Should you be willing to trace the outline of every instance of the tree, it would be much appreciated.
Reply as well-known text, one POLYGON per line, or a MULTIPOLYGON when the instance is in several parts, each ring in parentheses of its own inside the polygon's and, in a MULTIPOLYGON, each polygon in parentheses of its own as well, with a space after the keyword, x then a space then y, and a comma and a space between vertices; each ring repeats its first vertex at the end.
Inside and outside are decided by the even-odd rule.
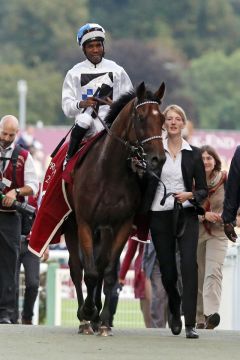
POLYGON ((111 35, 114 38, 120 39, 129 37, 141 39, 154 38, 158 33, 158 27, 157 25, 160 20, 161 9, 157 0, 147 0, 149 1, 141 0, 136 1, 134 0, 103 0, 100 2, 97 0, 89 0, 88 4, 89 8, 89 13, 92 14, 92 18, 101 24, 111 35))
POLYGON ((37 0, 12 0, 7 2, 4 0, 0 0, 0 9, 1 7, 0 20, 1 24, 0 41, 1 45, 7 44, 20 49, 25 65, 30 66, 35 66, 42 62, 47 62, 51 61, 57 63, 58 54, 62 51, 62 48, 67 49, 70 51, 74 48, 76 32, 80 25, 86 21, 88 14, 86 4, 86 0, 43 0, 40 2, 37 0))
POLYGON ((0 92, 0 116, 11 113, 18 116, 18 102, 17 81, 21 79, 25 79, 28 85, 27 102, 27 122, 33 124, 40 120, 42 120, 44 124, 60 124, 66 121, 61 109, 61 88, 63 79, 61 74, 55 71, 52 65, 46 64, 33 68, 35 69, 30 69, 21 65, 1 65, 0 92))
POLYGON ((178 97, 176 99, 175 89, 181 87, 181 78, 180 74, 184 63, 184 61, 180 54, 170 52, 167 48, 159 50, 157 44, 147 44, 131 39, 127 39, 123 40, 116 40, 111 42, 106 49, 107 55, 125 68, 135 86, 144 81, 153 91, 157 90, 162 81, 165 81, 167 90, 164 99, 164 103, 169 103, 177 101, 178 97))
POLYGON ((221 52, 213 52, 205 55, 200 58, 193 61, 192 62, 189 69, 184 73, 184 92, 186 95, 191 97, 195 106, 198 119, 198 126, 202 128, 215 129, 219 128, 232 129, 240 129, 240 124, 239 120, 240 114, 239 105, 240 101, 239 78, 238 74, 240 73, 240 52, 239 50, 228 56, 221 52))
POLYGON ((240 46, 239 0, 203 0, 199 1, 187 0, 176 1, 154 0, 147 1, 143 0, 136 1, 132 0, 115 1, 105 0, 89 0, 89 11, 110 33, 113 38, 134 38, 142 40, 148 40, 157 39, 162 42, 172 43, 173 46, 179 48, 186 54, 188 58, 194 58, 200 56, 204 52, 211 50, 220 50, 224 48, 226 52, 230 53, 240 46))

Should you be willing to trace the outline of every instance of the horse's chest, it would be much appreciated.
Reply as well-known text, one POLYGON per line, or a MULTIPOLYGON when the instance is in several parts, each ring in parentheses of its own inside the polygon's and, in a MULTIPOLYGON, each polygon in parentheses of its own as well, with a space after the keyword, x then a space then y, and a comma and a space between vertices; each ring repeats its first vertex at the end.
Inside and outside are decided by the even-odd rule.
POLYGON ((98 204, 96 207, 96 215, 101 218, 103 214, 109 218, 114 218, 120 216, 120 214, 124 214, 124 216, 127 214, 132 213, 137 206, 140 195, 138 187, 132 188, 128 188, 120 185, 116 186, 112 186, 106 187, 101 191, 99 193, 98 204))
POLYGON ((121 187, 115 187, 111 189, 107 189, 102 195, 102 197, 99 205, 103 208, 108 208, 109 210, 114 209, 128 208, 128 207, 132 206, 133 201, 135 200, 138 194, 136 191, 126 191, 125 189, 121 189, 121 187))

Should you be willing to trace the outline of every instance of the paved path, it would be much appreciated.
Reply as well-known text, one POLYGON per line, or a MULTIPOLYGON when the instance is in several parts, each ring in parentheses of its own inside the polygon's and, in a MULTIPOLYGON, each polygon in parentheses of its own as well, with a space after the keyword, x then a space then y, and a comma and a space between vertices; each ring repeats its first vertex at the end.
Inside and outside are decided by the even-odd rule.
POLYGON ((32 326, 14 325, 0 325, 0 359, 3 360, 71 360, 129 360, 159 360, 231 360, 240 359, 240 331, 231 331, 217 330, 211 331, 203 330, 199 331, 200 336, 199 340, 185 339, 184 330, 180 336, 172 336, 169 329, 114 329, 114 336, 110 337, 88 336, 84 336, 77 334, 76 328, 62 327, 32 326))

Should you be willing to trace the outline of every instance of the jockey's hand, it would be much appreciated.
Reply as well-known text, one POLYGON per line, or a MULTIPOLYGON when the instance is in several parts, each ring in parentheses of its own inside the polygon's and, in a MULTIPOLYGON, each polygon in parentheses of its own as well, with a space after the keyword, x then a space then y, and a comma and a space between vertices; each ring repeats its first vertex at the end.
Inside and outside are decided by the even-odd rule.
POLYGON ((106 100, 109 104, 110 106, 113 102, 113 101, 110 97, 106 97, 106 100))
POLYGON ((229 240, 235 243, 237 239, 238 236, 237 235, 234 229, 234 227, 232 223, 225 223, 224 226, 224 231, 229 240))
POLYGON ((80 102, 80 107, 83 108, 93 107, 93 108, 97 105, 97 101, 92 97, 88 97, 87 99, 80 102))
POLYGON ((16 199, 16 193, 14 189, 13 189, 9 191, 8 191, 2 199, 2 205, 6 207, 11 207, 16 199))

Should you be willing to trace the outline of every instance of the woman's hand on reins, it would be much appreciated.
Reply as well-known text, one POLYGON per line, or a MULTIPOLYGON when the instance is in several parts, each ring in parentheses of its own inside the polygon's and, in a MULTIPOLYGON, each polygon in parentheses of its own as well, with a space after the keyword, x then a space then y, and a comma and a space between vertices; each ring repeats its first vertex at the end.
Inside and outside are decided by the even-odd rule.
POLYGON ((175 193, 175 196, 174 196, 177 201, 177 202, 182 203, 186 202, 185 201, 193 199, 193 193, 191 192, 179 192, 175 193))

